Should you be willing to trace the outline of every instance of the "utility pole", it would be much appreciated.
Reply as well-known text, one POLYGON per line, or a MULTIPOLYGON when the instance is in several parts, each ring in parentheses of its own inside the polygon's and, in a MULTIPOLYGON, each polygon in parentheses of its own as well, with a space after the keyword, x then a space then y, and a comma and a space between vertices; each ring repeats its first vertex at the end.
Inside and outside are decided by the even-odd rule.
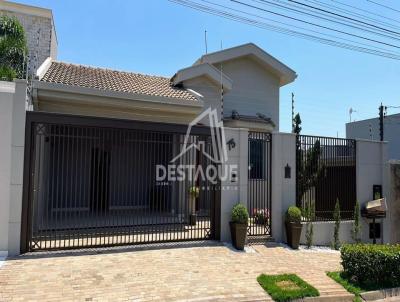
POLYGON ((294 93, 292 93, 292 112, 291 116, 292 124, 292 133, 294 133, 294 126, 295 128, 294 119, 294 93))
POLYGON ((384 139, 384 120, 385 116, 384 109, 385 111, 387 107, 383 106, 382 102, 381 105, 379 107, 379 119, 380 137, 380 141, 383 141, 384 139))

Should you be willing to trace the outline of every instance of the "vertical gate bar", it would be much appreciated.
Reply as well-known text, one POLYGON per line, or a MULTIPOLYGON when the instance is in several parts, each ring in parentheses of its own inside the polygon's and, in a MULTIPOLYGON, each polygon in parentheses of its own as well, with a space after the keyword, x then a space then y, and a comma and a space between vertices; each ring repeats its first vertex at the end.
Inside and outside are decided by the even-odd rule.
POLYGON ((86 148, 85 127, 80 126, 80 144, 81 154, 80 167, 82 170, 81 172, 83 176, 79 185, 80 197, 80 201, 78 206, 79 210, 77 214, 77 218, 79 221, 81 235, 80 236, 80 242, 78 242, 78 245, 82 247, 85 246, 85 234, 84 229, 85 225, 82 222, 82 216, 85 206, 85 199, 86 190, 85 190, 87 178, 87 173, 86 166, 87 168, 86 155, 86 148))
POLYGON ((45 196, 44 203, 42 211, 42 226, 44 232, 45 246, 44 248, 47 249, 47 245, 50 244, 49 237, 51 234, 48 229, 48 215, 50 188, 50 167, 48 157, 49 157, 50 149, 51 126, 50 124, 46 124, 45 144, 47 147, 45 152, 46 156, 45 163, 46 168, 44 169, 45 171, 45 177, 44 181, 46 184, 45 196))
POLYGON ((154 160, 154 146, 153 142, 155 139, 155 133, 150 131, 149 136, 150 134, 149 141, 149 147, 150 149, 149 154, 150 158, 148 164, 148 174, 147 187, 147 191, 150 191, 148 203, 149 212, 150 230, 150 242, 154 242, 155 233, 154 228, 155 221, 154 220, 158 218, 153 216, 153 212, 152 205, 154 201, 154 190, 151 189, 151 182, 152 176, 151 169, 152 163, 154 160))
POLYGON ((42 154, 41 150, 42 140, 42 135, 41 133, 37 133, 38 138, 36 144, 36 148, 38 148, 38 154, 36 160, 37 165, 36 172, 37 170, 37 175, 35 183, 35 191, 34 206, 35 210, 34 217, 34 224, 33 229, 34 233, 36 233, 37 242, 39 242, 39 249, 40 249, 42 245, 42 241, 40 229, 39 216, 39 207, 40 201, 39 199, 41 195, 41 180, 42 182, 41 175, 41 158, 42 154))
POLYGON ((56 136, 55 129, 55 125, 51 125, 50 131, 49 144, 49 152, 51 164, 50 167, 51 173, 49 170, 49 179, 51 179, 51 186, 49 183, 49 188, 51 188, 51 190, 49 190, 50 196, 49 200, 50 199, 51 201, 48 208, 47 209, 47 228, 49 232, 49 249, 53 248, 54 238, 54 230, 51 224, 52 224, 52 214, 54 207, 54 203, 55 195, 54 197, 55 175, 55 155, 56 141, 55 143, 56 136))
POLYGON ((136 133, 134 130, 130 130, 130 140, 129 144, 131 152, 129 164, 129 168, 131 177, 131 196, 130 205, 131 209, 128 212, 130 216, 130 224, 129 228, 130 232, 130 237, 129 242, 133 244, 133 239, 135 235, 135 230, 134 226, 136 223, 137 218, 134 212, 134 210, 136 206, 136 193, 137 173, 136 175, 137 170, 135 166, 136 152, 136 141, 135 143, 136 136, 135 138, 136 133))
POLYGON ((106 246, 110 230, 107 219, 107 204, 106 195, 107 191, 106 172, 106 168, 107 164, 106 163, 107 157, 105 137, 106 135, 106 129, 102 127, 101 132, 101 169, 101 205, 100 210, 102 226, 102 230, 103 242, 102 246, 106 246))
MULTIPOLYGON (((140 242, 142 235, 141 229, 143 224, 143 211, 142 207, 143 203, 143 189, 142 191, 143 185, 143 177, 139 177, 138 190, 139 211, 140 220, 138 228, 138 241, 140 242)), ((139 132, 138 135, 139 157, 138 155, 139 167, 139 173, 142 175, 144 168, 144 161, 143 156, 145 148, 142 136, 143 136, 143 132, 139 132)))
POLYGON ((145 220, 145 224, 143 228, 143 239, 145 242, 149 242, 149 232, 148 234, 149 226, 148 216, 149 212, 148 206, 149 202, 149 197, 147 194, 146 190, 146 186, 148 182, 148 171, 149 149, 149 138, 150 134, 146 133, 144 137, 145 145, 145 149, 144 156, 148 160, 144 160, 145 171, 145 175, 143 185, 144 206, 145 214, 144 213, 145 220))
POLYGON ((93 223, 95 228, 92 236, 94 240, 94 245, 98 245, 101 240, 101 232, 99 229, 99 222, 98 218, 99 216, 99 202, 100 174, 99 176, 100 168, 100 128, 98 128, 94 130, 95 134, 94 151, 95 164, 95 168, 94 175, 95 179, 94 196, 93 202, 94 204, 93 223))
POLYGON ((86 141, 85 160, 88 170, 89 170, 87 176, 87 187, 85 190, 85 195, 86 199, 87 209, 83 214, 85 221, 84 226, 85 224, 86 240, 86 246, 89 246, 89 224, 88 222, 91 209, 91 194, 92 188, 91 190, 92 182, 92 170, 91 172, 92 167, 91 146, 92 139, 91 130, 88 126, 85 129, 86 141))
POLYGON ((83 180, 83 171, 81 170, 83 166, 82 163, 82 144, 81 137, 78 132, 81 131, 81 127, 75 126, 76 153, 75 170, 75 176, 76 174, 75 183, 75 205, 74 218, 75 224, 74 222, 75 227, 74 234, 74 246, 81 246, 80 242, 81 240, 81 228, 79 216, 80 212, 81 194, 81 184, 83 180))
MULTIPOLYGON (((125 209, 129 208, 129 194, 128 196, 129 188, 129 180, 127 176, 129 172, 129 168, 127 167, 128 157, 128 149, 127 132, 126 130, 122 130, 122 147, 121 145, 123 152, 123 174, 122 176, 124 180, 124 184, 123 189, 124 195, 123 193, 124 200, 123 205, 125 209)), ((123 213, 123 227, 120 229, 122 230, 124 235, 123 238, 123 242, 125 245, 128 241, 129 237, 128 228, 129 230, 128 223, 128 215, 126 215, 126 210, 123 213)))
MULTIPOLYGON (((116 207, 116 199, 115 194, 116 190, 115 183, 116 185, 115 172, 115 164, 116 164, 115 160, 117 156, 116 152, 118 148, 115 148, 116 143, 115 138, 115 129, 110 129, 109 137, 110 147, 110 169, 109 173, 110 181, 109 203, 111 219, 111 223, 112 227, 119 227, 115 220, 118 215, 118 211, 116 207)), ((111 244, 114 245, 118 242, 118 236, 119 232, 115 232, 112 237, 111 244)))
POLYGON ((32 149, 33 133, 32 122, 29 113, 27 112, 25 128, 25 141, 23 177, 23 195, 22 199, 21 220, 21 229, 20 248, 20 252, 23 253, 30 251, 30 244, 31 238, 29 235, 29 226, 31 218, 29 214, 30 212, 31 179, 32 167, 32 155, 34 151, 32 149))

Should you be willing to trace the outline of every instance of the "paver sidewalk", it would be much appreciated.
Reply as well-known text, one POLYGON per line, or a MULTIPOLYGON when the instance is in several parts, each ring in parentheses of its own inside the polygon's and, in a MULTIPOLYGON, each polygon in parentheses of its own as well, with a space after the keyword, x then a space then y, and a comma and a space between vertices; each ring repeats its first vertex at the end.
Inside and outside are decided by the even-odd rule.
POLYGON ((351 295, 325 275, 325 271, 340 270, 340 258, 338 253, 294 251, 279 246, 269 247, 259 245, 253 246, 254 252, 250 253, 237 252, 227 247, 218 245, 210 245, 199 247, 111 252, 95 254, 68 254, 61 256, 28 257, 24 256, 8 261, 0 268, 0 301, 270 301, 271 299, 257 283, 256 278, 260 273, 274 274, 283 273, 295 273, 318 289, 323 297, 328 297, 351 301, 351 295))

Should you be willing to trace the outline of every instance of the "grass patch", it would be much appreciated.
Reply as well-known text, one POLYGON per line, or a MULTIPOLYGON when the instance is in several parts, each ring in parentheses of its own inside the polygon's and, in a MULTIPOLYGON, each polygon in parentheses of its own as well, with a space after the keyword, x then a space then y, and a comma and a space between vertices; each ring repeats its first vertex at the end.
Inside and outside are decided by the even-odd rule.
POLYGON ((319 296, 318 290, 294 274, 273 275, 269 275, 261 274, 257 279, 258 282, 265 291, 271 296, 273 300, 278 301, 289 301, 293 299, 308 297, 312 297, 319 296))
POLYGON ((341 285, 349 292, 355 295, 355 299, 353 301, 357 302, 362 301, 360 294, 363 292, 377 290, 382 289, 385 287, 377 286, 369 286, 361 285, 353 281, 342 272, 327 272, 327 276, 328 276, 341 285))

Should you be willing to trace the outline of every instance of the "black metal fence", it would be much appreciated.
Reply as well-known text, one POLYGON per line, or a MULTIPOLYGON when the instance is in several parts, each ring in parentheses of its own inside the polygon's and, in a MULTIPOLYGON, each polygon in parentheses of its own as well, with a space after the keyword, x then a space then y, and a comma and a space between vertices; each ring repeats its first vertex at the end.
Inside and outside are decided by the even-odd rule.
POLYGON ((352 219, 357 196, 356 195, 356 141, 351 139, 333 138, 302 135, 298 135, 296 145, 296 196, 297 206, 304 210, 309 209, 314 209, 313 219, 318 221, 325 220, 333 220, 333 214, 335 206, 337 200, 339 200, 342 219, 352 219))
POLYGON ((93 118, 77 117, 29 112, 27 116, 27 145, 25 157, 25 166, 22 251, 60 249, 172 241, 213 239, 217 237, 219 186, 201 178, 196 179, 194 175, 196 168, 213 165, 209 157, 203 154, 212 154, 210 128, 202 127, 193 128, 188 141, 202 148, 190 148, 180 156, 178 156, 184 147, 186 127, 182 126, 93 118), (193 166, 194 170, 184 170, 185 176, 180 178, 181 174, 175 173, 176 179, 165 179, 170 164, 177 166, 193 166), (170 161, 177 156, 175 163, 170 161))
POLYGON ((249 167, 248 174, 248 211, 250 216, 248 230, 248 235, 255 236, 271 235, 271 150, 271 134, 263 132, 249 132, 248 143, 248 163, 249 167))

